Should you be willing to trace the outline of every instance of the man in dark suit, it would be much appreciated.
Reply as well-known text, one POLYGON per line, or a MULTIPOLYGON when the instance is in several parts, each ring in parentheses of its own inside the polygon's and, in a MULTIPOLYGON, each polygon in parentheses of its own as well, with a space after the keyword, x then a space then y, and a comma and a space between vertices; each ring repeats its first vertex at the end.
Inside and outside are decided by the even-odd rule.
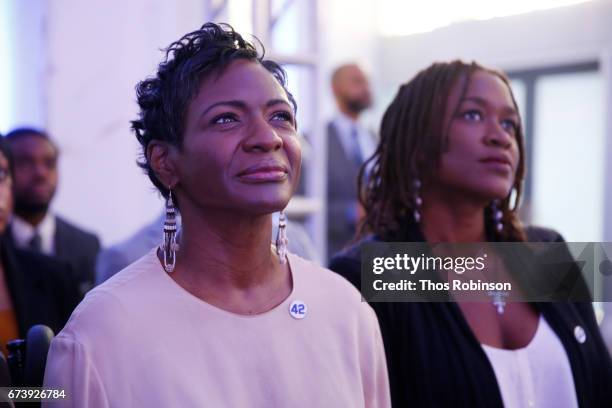
POLYGON ((70 264, 74 272, 74 284, 82 295, 92 287, 95 273, 95 263, 100 244, 96 236, 77 227, 50 212, 50 205, 56 190, 58 179, 57 163, 59 150, 46 133, 40 130, 31 128, 19 128, 10 132, 5 136, 11 146, 15 161, 14 187, 15 195, 15 214, 11 223, 10 237, 14 242, 15 247, 55 257, 70 264))
POLYGON ((0 256, 2 260, 6 282, 14 310, 19 337, 24 339, 28 330, 32 325, 43 324, 49 326, 56 334, 61 330, 80 300, 80 295, 73 283, 74 279, 71 266, 65 262, 45 255, 12 248, 10 242, 3 243, 0 237, 0 256))
POLYGON ((327 187, 327 235, 328 259, 351 241, 355 234, 357 224, 362 214, 362 210, 358 200, 357 187, 358 173, 361 166, 364 162, 375 150, 375 141, 372 133, 359 123, 360 114, 371 105, 371 94, 368 80, 364 72, 355 64, 346 64, 335 69, 332 75, 332 87, 339 113, 328 123, 327 130, 328 134, 327 187))
POLYGON ((68 263, 40 254, 14 248, 6 232, 13 208, 13 183, 14 165, 10 148, 4 137, 0 136, 0 355, 7 352, 5 346, 8 341, 21 337, 25 337, 28 330, 34 324, 45 324, 57 333, 63 327, 79 300, 79 295, 73 283, 71 267, 68 263))

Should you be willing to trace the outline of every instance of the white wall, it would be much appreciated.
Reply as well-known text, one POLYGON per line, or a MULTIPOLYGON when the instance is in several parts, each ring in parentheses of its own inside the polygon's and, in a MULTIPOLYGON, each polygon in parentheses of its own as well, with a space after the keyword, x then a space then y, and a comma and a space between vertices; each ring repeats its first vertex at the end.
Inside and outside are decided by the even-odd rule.
POLYGON ((47 28, 48 34, 47 97, 47 127, 59 143, 62 154, 60 161, 60 188, 54 205, 58 212, 79 224, 99 233, 105 244, 112 243, 129 235, 139 227, 153 219, 161 209, 161 201, 147 178, 135 164, 139 151, 137 142, 129 127, 129 121, 134 119, 137 111, 134 87, 138 81, 153 73, 163 56, 159 50, 189 31, 198 28, 204 21, 204 2, 199 0, 183 0, 180 8, 173 2, 163 0, 99 1, 55 0, 48 5, 47 28))
POLYGON ((381 84, 389 86, 407 81, 419 70, 437 60, 447 60, 458 58, 467 60, 474 59, 486 65, 509 70, 591 61, 600 57, 602 52, 612 47, 612 2, 607 0, 591 2, 549 10, 539 11, 522 15, 456 24, 427 33, 401 37, 381 38, 378 44, 381 84))

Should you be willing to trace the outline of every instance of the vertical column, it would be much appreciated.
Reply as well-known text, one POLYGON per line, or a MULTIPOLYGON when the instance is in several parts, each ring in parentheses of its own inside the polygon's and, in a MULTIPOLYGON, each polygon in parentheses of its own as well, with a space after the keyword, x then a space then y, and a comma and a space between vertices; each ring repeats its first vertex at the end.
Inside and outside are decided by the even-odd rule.
POLYGON ((271 7, 270 0, 254 0, 253 9, 253 22, 254 34, 266 47, 269 43, 270 36, 270 21, 271 7))
POLYGON ((0 72, 0 131, 5 132, 16 126, 29 125, 44 127, 46 122, 45 89, 44 79, 46 64, 46 37, 47 1, 40 0, 21 1, 17 0, 5 0, 0 2, 0 59, 1 63, 0 72))
MULTIPOLYGON (((609 115, 605 115, 606 124, 605 125, 605 153, 604 187, 603 224, 603 242, 612 242, 612 117, 609 115)), ((604 315, 600 327, 603 336, 609 351, 612 353, 612 276, 597 276, 603 280, 602 291, 602 300, 607 301, 600 304, 602 306, 604 315)), ((609 47, 602 51, 600 58, 600 68, 603 78, 605 89, 605 101, 606 111, 609 111, 612 106, 612 47, 609 47)))

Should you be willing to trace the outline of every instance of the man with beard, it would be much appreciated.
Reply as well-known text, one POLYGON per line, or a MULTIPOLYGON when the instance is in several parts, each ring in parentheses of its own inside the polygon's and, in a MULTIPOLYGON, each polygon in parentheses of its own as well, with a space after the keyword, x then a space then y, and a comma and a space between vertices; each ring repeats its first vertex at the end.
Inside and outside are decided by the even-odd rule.
POLYGON ((357 184, 359 169, 364 162, 374 151, 376 145, 372 133, 359 123, 359 115, 371 105, 371 94, 368 80, 365 74, 358 65, 352 63, 339 66, 333 71, 331 83, 337 106, 338 113, 333 120, 328 123, 327 130, 328 157, 327 166, 327 251, 328 259, 351 241, 355 234, 357 224, 362 214, 362 209, 358 201, 357 184))
POLYGON ((15 161, 14 191, 15 195, 15 209, 11 227, 11 235, 16 247, 56 257, 71 264, 77 280, 75 284, 82 295, 93 286, 96 257, 100 248, 100 243, 96 236, 80 229, 50 211, 50 205, 56 190, 58 179, 57 163, 59 150, 44 131, 31 128, 20 128, 7 133, 6 138, 11 146, 15 161))

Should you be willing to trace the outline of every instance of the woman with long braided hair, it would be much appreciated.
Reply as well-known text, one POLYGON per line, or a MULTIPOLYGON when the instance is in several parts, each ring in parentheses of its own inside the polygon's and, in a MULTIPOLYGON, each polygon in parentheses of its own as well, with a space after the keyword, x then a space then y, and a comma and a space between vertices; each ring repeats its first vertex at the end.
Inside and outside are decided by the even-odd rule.
MULTIPOLYGON (((360 288, 361 250, 369 242, 392 242, 463 243, 509 241, 513 242, 538 241, 564 242, 559 233, 541 228, 523 228, 517 211, 525 171, 524 139, 520 115, 507 78, 503 73, 473 63, 453 62, 432 64, 401 87, 382 119, 378 149, 361 170, 359 192, 366 212, 358 242, 333 258, 330 267, 360 288), (364 168, 372 168, 366 179, 364 168)), ((371 303, 378 315, 385 344, 394 406, 429 407, 561 407, 584 407, 603 406, 611 401, 612 365, 600 335, 590 303, 541 303, 513 302, 501 307, 493 302, 467 302, 458 300, 449 302, 393 303, 371 303)))

